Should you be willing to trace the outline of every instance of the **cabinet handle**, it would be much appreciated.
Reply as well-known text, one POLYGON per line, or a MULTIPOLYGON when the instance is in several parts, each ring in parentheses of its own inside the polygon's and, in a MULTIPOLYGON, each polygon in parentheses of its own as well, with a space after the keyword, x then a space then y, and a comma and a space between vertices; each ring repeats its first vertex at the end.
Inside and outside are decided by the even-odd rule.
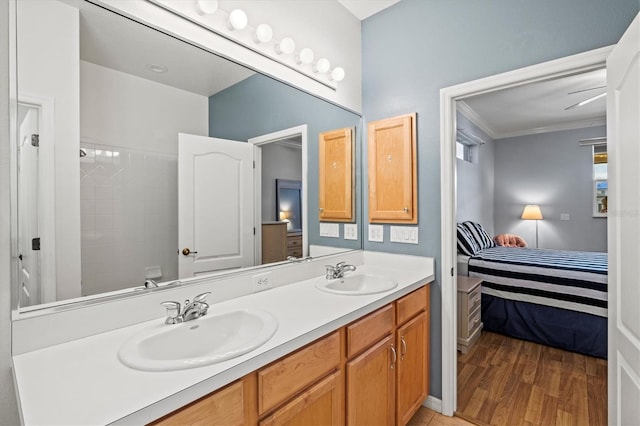
POLYGON ((409 208, 407 207, 406 207, 402 210, 406 213, 410 212, 409 211, 409 208))
POLYGON ((404 336, 401 336, 401 360, 404 360, 405 356, 407 352, 407 345, 404 336))
POLYGON ((394 369, 396 361, 397 361, 397 355, 395 347, 392 344, 390 347, 392 354, 392 361, 390 367, 392 369, 394 369))

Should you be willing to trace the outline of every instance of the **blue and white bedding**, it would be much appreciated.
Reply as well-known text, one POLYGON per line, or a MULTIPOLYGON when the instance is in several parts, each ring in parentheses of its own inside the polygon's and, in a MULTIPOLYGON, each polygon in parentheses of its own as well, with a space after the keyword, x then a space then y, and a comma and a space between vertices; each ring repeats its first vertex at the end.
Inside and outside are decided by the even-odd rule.
POLYGON ((533 303, 586 313, 607 318, 607 257, 606 253, 523 248, 512 248, 496 246, 478 251, 469 260, 468 269, 469 275, 484 279, 482 293, 506 299, 533 303))
POLYGON ((479 250, 468 259, 468 275, 482 278, 482 319, 485 330, 503 334, 593 356, 607 358, 607 253, 548 250, 544 249, 513 248, 496 246, 479 250))

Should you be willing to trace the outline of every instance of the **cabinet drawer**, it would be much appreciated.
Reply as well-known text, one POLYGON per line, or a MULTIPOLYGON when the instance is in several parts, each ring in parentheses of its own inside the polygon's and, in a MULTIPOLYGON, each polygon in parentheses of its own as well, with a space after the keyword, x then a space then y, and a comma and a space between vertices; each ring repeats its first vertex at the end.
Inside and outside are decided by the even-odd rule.
POLYGON ((282 359, 258 372, 258 407, 259 415, 262 415, 327 374, 337 367, 340 361, 340 341, 339 332, 336 332, 282 359))
POLYGON ((481 310, 479 306, 475 311, 470 314, 468 318, 468 329, 467 327, 468 332, 466 337, 467 337, 471 336, 474 332, 481 324, 481 310))
POLYGON ((288 248, 287 255, 289 256, 293 256, 299 258, 300 258, 303 256, 302 247, 295 247, 293 248, 288 248))
POLYGON ((241 426, 247 422, 245 418, 245 404, 246 404, 243 385, 241 380, 230 385, 176 411, 151 424, 155 426, 192 425, 224 425, 228 426, 233 425, 241 426))
POLYGON ((302 237, 300 236, 295 236, 293 237, 288 237, 287 240, 287 247, 290 248, 301 247, 302 245, 302 237))
POLYGON ((390 304, 370 314, 347 327, 347 357, 351 357, 357 354, 392 331, 394 325, 393 306, 390 304))
POLYGON ((478 287, 468 294, 467 307, 468 305, 468 312, 470 313, 474 311, 480 306, 481 300, 481 288, 479 285, 478 287))
POLYGON ((423 287, 407 295, 400 299, 396 302, 397 310, 397 324, 400 325, 408 320, 426 308, 427 294, 427 287, 423 287))

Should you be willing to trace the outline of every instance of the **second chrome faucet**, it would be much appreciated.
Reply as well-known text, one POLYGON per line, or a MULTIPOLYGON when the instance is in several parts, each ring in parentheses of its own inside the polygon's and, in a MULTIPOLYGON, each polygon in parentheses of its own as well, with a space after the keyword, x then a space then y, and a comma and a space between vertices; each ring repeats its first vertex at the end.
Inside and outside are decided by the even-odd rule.
POLYGON ((167 316, 165 320, 165 324, 175 324, 193 320, 205 315, 207 313, 209 306, 206 302, 206 299, 210 292, 206 292, 195 296, 191 302, 188 298, 182 306, 179 302, 173 301, 166 301, 161 303, 167 310, 167 316))
POLYGON ((346 264, 346 262, 339 262, 336 266, 326 265, 326 275, 325 277, 327 280, 343 278, 345 272, 350 271, 354 271, 357 269, 355 265, 346 264))

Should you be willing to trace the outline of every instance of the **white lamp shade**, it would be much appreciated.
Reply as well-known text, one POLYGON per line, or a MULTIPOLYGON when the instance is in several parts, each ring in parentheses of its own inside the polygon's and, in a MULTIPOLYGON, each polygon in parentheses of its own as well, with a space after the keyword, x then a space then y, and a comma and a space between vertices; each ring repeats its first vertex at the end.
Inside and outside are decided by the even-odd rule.
POLYGON ((539 220, 543 219, 543 217, 539 206, 537 205, 526 205, 521 216, 521 219, 528 220, 539 220))
POLYGON ((317 62, 315 67, 315 71, 321 73, 325 73, 329 71, 330 67, 330 63, 328 59, 324 58, 320 58, 317 62))
POLYGON ((273 31, 271 27, 267 24, 259 24, 256 29, 255 34, 255 40, 260 43, 266 43, 272 40, 273 35, 273 31))
POLYGON ((331 75, 331 79, 337 82, 344 80, 345 76, 345 72, 343 68, 339 67, 337 67, 332 70, 331 75))
POLYGON ((308 48, 304 47, 306 48, 301 49, 299 53, 297 58, 297 62, 303 64, 311 64, 313 61, 314 57, 314 53, 312 49, 308 48))
POLYGON ((276 51, 280 54, 290 54, 294 52, 295 50, 295 43, 293 39, 289 37, 284 37, 276 46, 276 51))
POLYGON ((216 12, 218 8, 218 0, 198 0, 196 3, 196 9, 197 13, 201 15, 205 15, 212 14, 216 12))
POLYGON ((237 30, 241 30, 246 27, 248 23, 248 19, 246 14, 243 10, 239 9, 233 9, 229 15, 229 23, 230 29, 237 30))

